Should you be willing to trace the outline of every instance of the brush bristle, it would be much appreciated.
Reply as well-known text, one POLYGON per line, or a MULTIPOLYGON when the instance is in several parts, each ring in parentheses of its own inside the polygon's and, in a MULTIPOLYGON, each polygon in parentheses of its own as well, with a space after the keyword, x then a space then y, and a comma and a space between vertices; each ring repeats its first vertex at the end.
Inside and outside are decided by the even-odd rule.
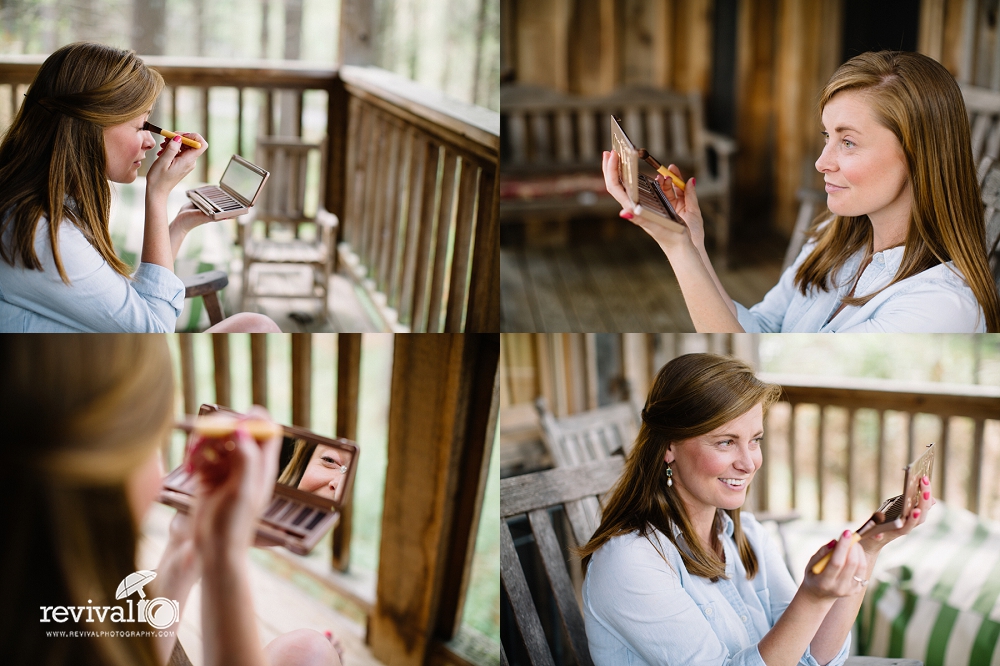
POLYGON ((644 149, 639 149, 638 153, 638 157, 641 159, 645 160, 649 155, 649 153, 644 149))

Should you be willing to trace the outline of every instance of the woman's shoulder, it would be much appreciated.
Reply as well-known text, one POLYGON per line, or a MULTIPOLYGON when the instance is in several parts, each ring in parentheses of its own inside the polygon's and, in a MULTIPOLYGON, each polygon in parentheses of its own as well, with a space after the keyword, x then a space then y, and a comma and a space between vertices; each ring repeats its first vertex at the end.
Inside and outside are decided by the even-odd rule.
POLYGON ((611 537, 592 555, 591 564, 600 567, 609 566, 613 568, 627 562, 635 563, 654 562, 662 563, 666 559, 672 559, 677 553, 676 546, 658 530, 651 528, 645 536, 637 530, 611 537))

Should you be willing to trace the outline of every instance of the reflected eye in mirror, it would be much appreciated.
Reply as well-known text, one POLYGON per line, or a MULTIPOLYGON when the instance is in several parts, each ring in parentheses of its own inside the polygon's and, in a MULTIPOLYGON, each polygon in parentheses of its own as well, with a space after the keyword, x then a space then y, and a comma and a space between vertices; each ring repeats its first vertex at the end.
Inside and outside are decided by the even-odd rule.
POLYGON ((351 452, 332 445, 286 436, 283 446, 281 472, 277 480, 279 484, 286 485, 336 502, 340 500, 345 479, 349 469, 351 452))

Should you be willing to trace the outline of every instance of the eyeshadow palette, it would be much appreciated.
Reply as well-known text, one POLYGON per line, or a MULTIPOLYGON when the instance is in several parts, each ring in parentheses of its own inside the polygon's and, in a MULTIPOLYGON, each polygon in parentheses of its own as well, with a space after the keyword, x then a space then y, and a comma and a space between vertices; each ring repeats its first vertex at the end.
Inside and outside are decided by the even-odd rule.
MULTIPOLYGON (((281 425, 283 438, 278 475, 270 502, 260 518, 257 527, 257 545, 280 545, 297 554, 306 555, 326 533, 339 522, 340 508, 349 497, 356 469, 358 445, 350 440, 326 438, 299 427, 281 425)), ((168 474, 163 483, 158 501, 184 512, 190 511, 195 500, 197 481, 188 460, 198 435, 198 421, 184 428, 194 431, 188 441, 184 463, 168 474)), ((201 418, 210 415, 229 415, 235 417, 241 416, 229 408, 203 404, 199 412, 201 418)), ((218 419, 212 422, 213 429, 218 429, 218 419)))

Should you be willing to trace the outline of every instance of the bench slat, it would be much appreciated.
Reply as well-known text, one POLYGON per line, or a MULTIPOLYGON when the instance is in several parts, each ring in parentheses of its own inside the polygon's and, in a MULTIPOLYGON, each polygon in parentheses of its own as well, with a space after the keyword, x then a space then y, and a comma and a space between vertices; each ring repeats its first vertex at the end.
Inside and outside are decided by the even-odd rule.
POLYGON ((501 518, 522 514, 529 510, 576 500, 592 495, 602 494, 617 481, 624 466, 624 460, 620 455, 609 459, 596 461, 569 468, 559 468, 529 475, 511 477, 501 480, 501 518))
POLYGON ((507 521, 501 520, 501 580, 512 607, 516 622, 533 666, 555 666, 516 551, 507 521))
POLYGON ((525 116, 523 113, 515 112, 509 114, 507 129, 507 136, 511 150, 510 160, 512 164, 517 165, 523 164, 527 162, 527 132, 525 116))
POLYGON ((579 149, 579 157, 581 162, 594 161, 598 159, 602 151, 598 148, 597 139, 599 135, 596 124, 596 118, 593 110, 583 109, 577 113, 579 149))
POLYGON ((572 116, 567 109, 557 110, 555 117, 556 143, 555 151, 558 163, 569 164, 577 161, 575 156, 573 136, 573 129, 572 116))
POLYGON ((583 618, 576 601, 572 583, 568 574, 565 561, 548 513, 546 509, 538 509, 528 513, 528 517, 561 618, 580 666, 593 666, 588 647, 583 618))

